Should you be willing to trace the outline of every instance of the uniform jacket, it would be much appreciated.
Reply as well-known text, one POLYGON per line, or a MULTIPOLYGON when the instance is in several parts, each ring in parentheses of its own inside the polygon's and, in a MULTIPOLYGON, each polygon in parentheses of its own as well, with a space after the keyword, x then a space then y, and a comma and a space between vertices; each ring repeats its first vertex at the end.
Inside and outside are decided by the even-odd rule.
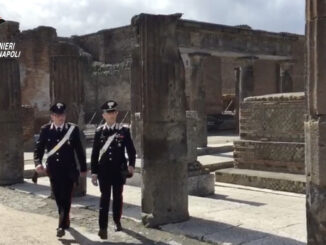
POLYGON ((109 179, 113 183, 125 183, 125 177, 123 174, 127 168, 127 160, 125 155, 125 151, 127 153, 130 166, 135 166, 136 153, 134 145, 130 135, 130 131, 127 127, 123 127, 119 124, 115 124, 114 129, 108 129, 107 125, 105 124, 99 127, 98 127, 95 133, 93 146, 91 158, 91 170, 93 174, 98 174, 98 178, 105 178, 109 179), (99 160, 100 151, 107 140, 109 136, 114 135, 112 134, 117 133, 115 137, 105 153, 102 156, 99 160))
MULTIPOLYGON (((87 169, 86 162, 86 158, 84 149, 81 144, 79 128, 75 124, 75 128, 71 134, 69 139, 57 152, 50 156, 47 160, 47 170, 49 177, 55 179, 65 177, 76 178, 76 173, 78 174, 75 155, 76 154, 78 161, 80 165, 80 171, 84 173, 87 169)), ((56 127, 51 123, 42 126, 40 132, 39 138, 36 144, 34 155, 34 161, 36 166, 42 163, 42 159, 44 155, 46 149, 48 153, 61 140, 69 129, 73 124, 71 123, 65 123, 61 132, 57 132, 56 127)))

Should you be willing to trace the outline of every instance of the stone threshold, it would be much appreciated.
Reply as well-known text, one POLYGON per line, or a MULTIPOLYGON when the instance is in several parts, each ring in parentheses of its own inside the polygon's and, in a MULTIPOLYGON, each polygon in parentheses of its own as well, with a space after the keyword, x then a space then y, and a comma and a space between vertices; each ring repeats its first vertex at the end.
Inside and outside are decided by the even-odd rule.
POLYGON ((282 173, 265 171, 244 169, 230 168, 222 169, 215 171, 215 181, 240 185, 255 187, 260 188, 264 188, 273 190, 290 192, 306 194, 305 186, 306 188, 306 177, 305 175, 286 173, 282 173))

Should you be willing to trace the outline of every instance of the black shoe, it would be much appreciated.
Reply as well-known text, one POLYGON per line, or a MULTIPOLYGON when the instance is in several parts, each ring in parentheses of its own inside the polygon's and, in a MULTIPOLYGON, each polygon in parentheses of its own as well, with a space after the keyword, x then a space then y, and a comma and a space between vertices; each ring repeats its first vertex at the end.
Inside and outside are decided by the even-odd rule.
POLYGON ((124 230, 123 229, 120 222, 116 224, 116 229, 115 230, 116 232, 120 231, 124 230))
POLYGON ((62 228, 58 228, 57 231, 57 235, 55 236, 59 237, 63 237, 65 234, 65 230, 62 228))
POLYGON ((107 239, 108 237, 107 229, 100 229, 98 233, 98 236, 102 239, 107 239))
POLYGON ((38 173, 35 171, 32 177, 32 182, 35 184, 37 184, 38 177, 38 173))

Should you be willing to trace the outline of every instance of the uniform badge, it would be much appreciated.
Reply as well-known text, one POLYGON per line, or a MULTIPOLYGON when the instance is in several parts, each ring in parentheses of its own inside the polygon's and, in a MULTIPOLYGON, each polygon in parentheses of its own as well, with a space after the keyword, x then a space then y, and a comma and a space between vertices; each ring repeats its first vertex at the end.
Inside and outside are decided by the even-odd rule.
POLYGON ((112 101, 108 102, 107 104, 110 110, 111 108, 112 110, 113 105, 114 107, 114 102, 110 102, 112 101))

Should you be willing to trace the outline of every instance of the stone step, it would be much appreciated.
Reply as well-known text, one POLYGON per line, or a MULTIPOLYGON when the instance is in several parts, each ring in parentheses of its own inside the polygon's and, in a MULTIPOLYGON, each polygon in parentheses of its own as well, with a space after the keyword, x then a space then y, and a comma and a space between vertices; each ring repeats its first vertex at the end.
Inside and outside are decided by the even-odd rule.
POLYGON ((197 150, 197 155, 200 156, 205 155, 209 155, 221 153, 228 152, 232 152, 234 148, 233 146, 233 142, 227 142, 229 143, 215 144, 210 144, 206 147, 198 147, 197 150))
POLYGON ((226 153, 222 153, 206 155, 198 156, 197 159, 205 168, 209 169, 210 172, 213 172, 220 169, 230 168, 234 166, 233 152, 224 152, 226 153))
POLYGON ((225 169, 222 169, 215 171, 215 178, 216 182, 221 182, 234 184, 254 187, 270 189, 274 190, 291 192, 300 193, 305 193, 306 180, 306 176, 298 174, 283 173, 264 171, 252 170, 244 169, 229 168, 225 169))

